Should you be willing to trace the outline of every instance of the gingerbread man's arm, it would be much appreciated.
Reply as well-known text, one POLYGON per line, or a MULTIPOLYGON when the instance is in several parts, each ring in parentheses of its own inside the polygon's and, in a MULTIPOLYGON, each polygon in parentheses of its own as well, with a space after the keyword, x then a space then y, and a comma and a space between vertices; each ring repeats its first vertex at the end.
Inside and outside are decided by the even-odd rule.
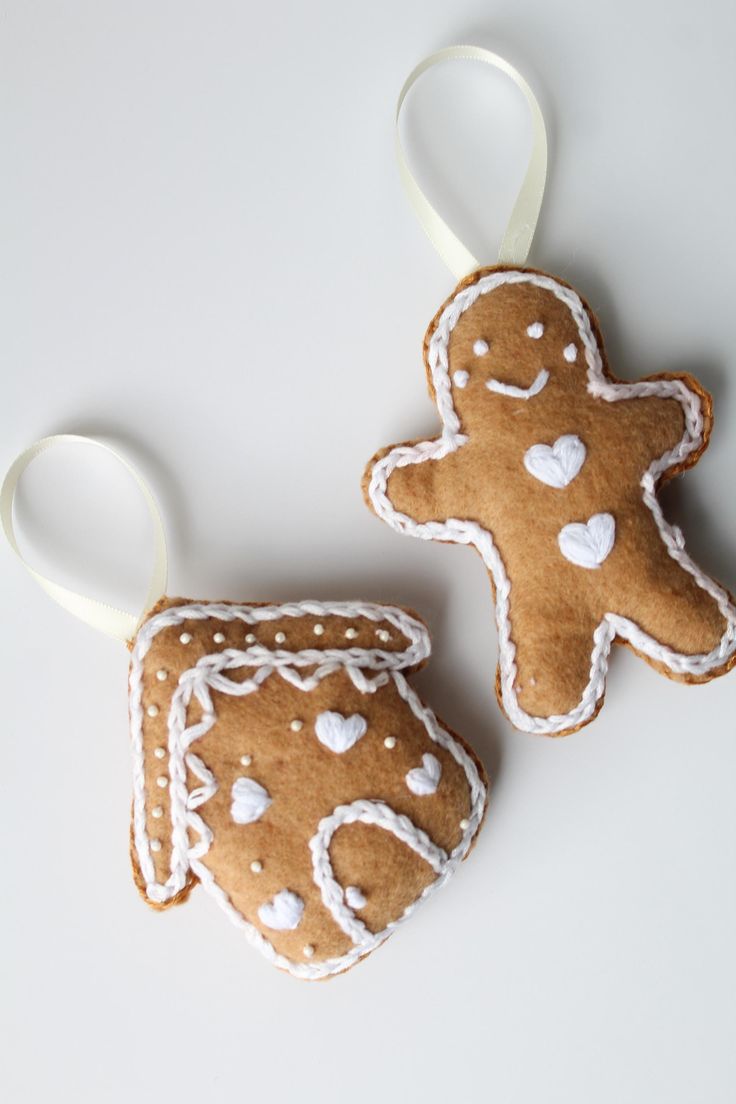
MULTIPOLYGON (((624 384, 615 390, 624 396, 611 404, 611 414, 615 417, 617 435, 628 442, 628 451, 641 454, 636 461, 639 466, 649 464, 653 458, 663 456, 677 450, 679 445, 683 444, 681 463, 686 468, 696 461, 708 441, 712 424, 712 399, 693 377, 683 374, 650 377, 631 386, 624 384)), ((673 465, 677 471, 677 457, 673 465)))
POLYGON ((431 521, 444 521, 452 512, 446 500, 448 491, 443 462, 443 458, 434 458, 433 445, 436 453, 436 442, 428 442, 426 451, 422 445, 411 442, 379 452, 367 466, 363 482, 364 495, 370 508, 382 516, 391 511, 396 511, 420 523, 431 521))

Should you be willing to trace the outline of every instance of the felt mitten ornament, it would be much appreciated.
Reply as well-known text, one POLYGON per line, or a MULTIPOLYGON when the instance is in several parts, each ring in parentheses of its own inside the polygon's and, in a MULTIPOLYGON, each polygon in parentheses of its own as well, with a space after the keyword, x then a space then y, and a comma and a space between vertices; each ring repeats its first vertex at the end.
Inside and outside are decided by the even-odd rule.
POLYGON ((432 320, 423 343, 427 378, 442 424, 441 436, 382 449, 369 464, 363 484, 368 505, 397 531, 424 539, 473 545, 483 558, 495 593, 499 648, 496 688, 499 702, 513 724, 522 730, 553 735, 571 732, 592 720, 602 705, 611 643, 624 642, 662 673, 683 682, 702 683, 729 670, 736 660, 736 609, 727 591, 703 572, 687 554, 681 530, 667 523, 656 495, 661 484, 695 464, 708 443, 712 422, 712 398, 688 375, 660 375, 633 383, 618 381, 608 367, 599 325, 586 302, 563 280, 524 266, 540 208, 546 171, 546 137, 540 109, 526 82, 508 63, 485 50, 461 46, 434 54, 413 71, 401 92, 399 110, 412 83, 431 65, 446 58, 468 58, 493 64, 511 76, 527 96, 535 129, 532 158, 495 267, 482 268, 432 209, 414 181, 399 148, 401 175, 424 228, 455 274, 463 279, 432 320))
MULTIPOLYGON (((420 700, 407 679, 429 658, 430 644, 425 624, 402 608, 361 602, 242 604, 162 598, 166 579, 164 534, 154 499, 137 474, 126 464, 146 497, 156 536, 156 564, 144 616, 139 619, 76 594, 32 572, 39 583, 62 605, 92 625, 127 642, 131 654, 129 678, 133 789, 131 848, 134 877, 142 896, 156 910, 180 904, 199 882, 270 962, 299 978, 319 979, 343 972, 382 943, 418 906, 449 878, 473 845, 486 809, 486 776, 469 745, 449 731, 420 700)), ((3 528, 17 553, 12 514, 14 490, 21 472, 38 453, 61 440, 107 447, 87 438, 63 437, 43 440, 20 456, 8 473, 0 497, 3 528)))

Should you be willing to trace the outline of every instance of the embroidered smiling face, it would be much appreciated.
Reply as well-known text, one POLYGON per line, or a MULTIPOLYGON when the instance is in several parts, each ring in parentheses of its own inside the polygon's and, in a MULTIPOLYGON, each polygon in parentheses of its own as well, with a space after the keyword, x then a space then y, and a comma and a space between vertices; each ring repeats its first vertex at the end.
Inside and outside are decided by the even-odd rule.
MULTIPOLYGON (((553 386, 554 390, 578 390, 586 387, 586 362, 578 327, 571 312, 552 292, 528 283, 507 283, 479 296, 460 317, 451 332, 446 350, 454 406, 464 425, 469 428, 480 419, 485 423, 496 413, 502 420, 521 402, 529 403, 540 398, 553 386)), ((438 351, 433 348, 433 336, 438 332, 432 328, 428 351, 438 365, 438 351)))

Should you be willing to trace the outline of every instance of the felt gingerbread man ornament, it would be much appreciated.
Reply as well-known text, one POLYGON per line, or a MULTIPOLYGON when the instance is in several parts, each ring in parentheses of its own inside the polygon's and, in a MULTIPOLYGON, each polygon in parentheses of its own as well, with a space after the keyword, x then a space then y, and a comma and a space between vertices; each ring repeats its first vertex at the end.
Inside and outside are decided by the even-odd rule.
MULTIPOLYGON (((115 452, 138 484, 151 511, 157 560, 143 614, 139 619, 69 590, 32 571, 35 578, 55 600, 88 623, 127 643, 130 652, 129 703, 133 780, 131 855, 134 880, 145 902, 158 912, 182 903, 199 884, 270 963, 299 979, 322 979, 343 973, 379 946, 450 878, 472 847, 485 815, 488 779, 472 749, 437 718, 412 689, 409 678, 430 656, 427 627, 411 611, 367 602, 231 603, 161 597, 165 584, 165 545, 159 511, 143 479, 115 452)), ((52 445, 69 443, 108 447, 88 438, 54 437, 35 444, 14 462, 0 492, 0 515, 7 538, 20 556, 13 528, 13 499, 17 481, 27 464, 52 445)))
MULTIPOLYGON (((694 465, 707 445, 712 425, 712 400, 690 375, 663 375, 632 383, 617 380, 609 370, 599 327, 587 303, 565 282, 540 271, 509 263, 480 270, 475 263, 429 326, 423 347, 429 387, 443 425, 439 438, 385 448, 368 464, 363 487, 369 506, 397 531, 421 538, 472 545, 481 554, 494 586, 499 643, 496 689, 501 706, 518 729, 560 735, 587 724, 602 706, 609 653, 614 640, 626 643, 662 673, 684 682, 704 682, 729 670, 736 661, 736 609, 727 591, 703 572, 686 553, 682 533, 666 521, 656 494, 660 484, 694 465)), ((541 201, 546 159, 542 116, 527 84, 503 60, 471 48, 453 48, 434 57, 470 57, 500 65, 526 91, 535 121, 537 144, 519 202, 505 250, 525 260, 541 201)), ((404 180, 434 241, 452 245, 459 270, 469 263, 454 235, 427 221, 414 184, 403 161, 404 180)), ((399 105, 414 79, 428 66, 426 61, 408 78, 399 105)))

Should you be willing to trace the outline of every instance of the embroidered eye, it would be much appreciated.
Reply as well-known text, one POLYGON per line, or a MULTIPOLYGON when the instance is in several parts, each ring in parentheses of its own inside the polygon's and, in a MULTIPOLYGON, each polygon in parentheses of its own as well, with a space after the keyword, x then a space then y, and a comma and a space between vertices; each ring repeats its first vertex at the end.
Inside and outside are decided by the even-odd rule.
POLYGON ((469 373, 464 370, 456 370, 453 375, 453 379, 456 386, 461 389, 465 388, 469 380, 469 373))
POLYGON ((477 339, 473 345, 473 351, 476 356, 480 357, 488 353, 489 349, 489 345, 484 339, 477 339))
POLYGON ((570 363, 574 363, 577 357, 577 348, 575 344, 571 343, 566 346, 563 351, 564 360, 570 363))
POLYGON ((544 332, 544 325, 540 322, 536 321, 527 327, 526 332, 529 337, 536 340, 542 337, 544 332))

